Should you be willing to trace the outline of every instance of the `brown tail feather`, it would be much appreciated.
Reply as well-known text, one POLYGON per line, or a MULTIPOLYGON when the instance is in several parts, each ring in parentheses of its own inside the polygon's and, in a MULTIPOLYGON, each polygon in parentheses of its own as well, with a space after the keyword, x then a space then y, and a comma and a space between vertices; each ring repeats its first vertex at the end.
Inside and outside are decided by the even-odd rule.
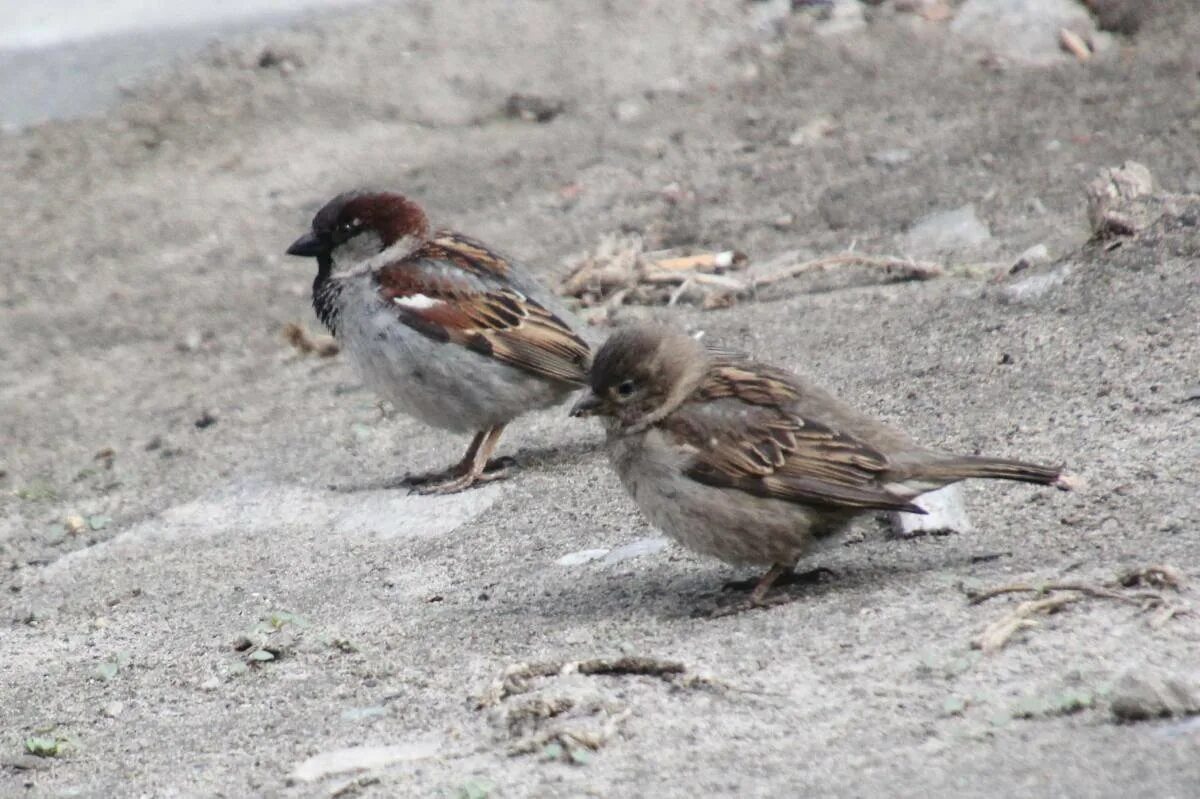
POLYGON ((990 479, 1003 479, 1056 486, 1067 491, 1071 487, 1065 479, 1066 475, 1061 467, 1050 467, 1013 460, 976 456, 962 456, 926 465, 921 470, 921 476, 925 478, 944 479, 949 482, 965 479, 981 478, 990 479))

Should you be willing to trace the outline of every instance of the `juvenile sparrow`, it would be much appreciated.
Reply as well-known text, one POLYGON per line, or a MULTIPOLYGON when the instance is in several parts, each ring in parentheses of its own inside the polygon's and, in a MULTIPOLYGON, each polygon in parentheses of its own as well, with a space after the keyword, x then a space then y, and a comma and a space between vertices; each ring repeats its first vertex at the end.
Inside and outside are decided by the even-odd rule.
POLYGON ((433 230, 420 206, 396 193, 356 191, 337 195, 316 214, 310 230, 288 247, 287 254, 317 258, 318 270, 313 286, 313 307, 373 389, 403 412, 437 428, 476 434, 461 461, 444 471, 409 477, 402 482, 426 493, 451 493, 503 475, 504 469, 487 463, 506 425, 522 413, 558 404, 585 382, 590 353, 588 345, 573 331, 552 295, 516 264, 477 241, 451 231, 433 230))
POLYGON ((710 351, 690 336, 653 326, 635 326, 617 331, 597 352, 589 375, 590 391, 574 405, 572 416, 601 416, 606 427, 609 458, 624 487, 651 522, 686 547, 728 562, 769 566, 752 591, 748 604, 761 607, 772 584, 813 548, 844 529, 855 516, 875 509, 925 513, 913 500, 922 494, 967 478, 1008 479, 1071 488, 1067 477, 1057 468, 995 458, 951 455, 920 447, 902 433, 843 404, 828 393, 790 373, 734 355, 710 351))

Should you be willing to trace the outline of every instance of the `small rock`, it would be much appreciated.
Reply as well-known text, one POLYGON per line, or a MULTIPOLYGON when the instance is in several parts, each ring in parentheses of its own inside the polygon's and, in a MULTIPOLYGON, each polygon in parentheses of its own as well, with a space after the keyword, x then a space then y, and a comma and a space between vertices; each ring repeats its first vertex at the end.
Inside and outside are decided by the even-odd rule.
POLYGON ((102 708, 102 714, 109 718, 117 718, 122 714, 125 707, 124 703, 119 701, 111 701, 102 708))
POLYGON ((967 0, 959 8, 950 29, 955 34, 1000 56, 1031 65, 1043 66, 1058 63, 1068 57, 1060 47, 1059 32, 1065 28, 1087 41, 1097 32, 1091 16, 1076 0, 967 0))
POLYGON ((213 691, 218 689, 221 685, 221 679, 214 675, 199 683, 198 687, 202 690, 207 691, 213 691))
POLYGON ((205 429, 213 425, 217 422, 217 417, 214 412, 205 409, 201 414, 194 422, 194 426, 198 429, 205 429))
POLYGON ((894 536, 902 538, 910 538, 922 535, 942 535, 954 533, 968 533, 974 530, 959 484, 954 484, 922 495, 915 502, 927 511, 926 515, 894 512, 889 515, 894 536))
POLYGON ((973 247, 988 241, 991 237, 990 229, 977 215, 973 205, 969 204, 953 210, 936 212, 917 221, 905 236, 905 251, 911 254, 930 255, 945 251, 973 247))
POLYGON ((302 60, 295 54, 268 47, 262 50, 256 61, 257 66, 262 69, 268 69, 275 68, 285 75, 293 73, 303 64, 302 60))
POLYGON ((1152 221, 1153 210, 1140 200, 1153 194, 1154 180, 1148 168, 1138 162, 1127 161, 1119 167, 1102 169, 1097 177, 1087 185, 1088 219, 1094 234, 1101 238, 1117 235, 1133 235, 1152 221))
POLYGON ((1009 270, 1009 274, 1014 274, 1030 267, 1044 263, 1048 263, 1050 259, 1048 247, 1044 244, 1038 244, 1029 248, 1020 254, 1009 270))
POLYGON ((539 96, 514 93, 508 97, 504 109, 506 117, 539 123, 545 123, 551 121, 565 110, 565 104, 562 100, 544 98, 539 96))
POLYGON ((87 523, 83 516, 73 514, 67 516, 64 520, 65 532, 72 535, 78 534, 84 531, 87 527, 87 523))
POLYGON ((1111 710, 1117 721, 1138 721, 1171 716, 1182 716, 1200 713, 1200 687, 1179 677, 1139 669, 1126 671, 1118 679, 1111 692, 1111 710))
POLYGON ((0 758, 0 768, 5 768, 17 771, 34 771, 47 770, 52 767, 52 761, 46 758, 29 754, 23 754, 21 755, 11 756, 0 758))

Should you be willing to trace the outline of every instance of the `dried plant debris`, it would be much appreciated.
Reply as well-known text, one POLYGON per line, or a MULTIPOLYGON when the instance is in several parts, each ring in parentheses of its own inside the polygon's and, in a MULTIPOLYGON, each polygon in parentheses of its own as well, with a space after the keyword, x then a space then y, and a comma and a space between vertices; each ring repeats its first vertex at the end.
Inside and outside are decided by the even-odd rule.
POLYGON ((67 739, 58 736, 37 735, 28 737, 24 741, 24 749, 28 754, 42 758, 51 758, 63 756, 66 749, 67 739))
POLYGON ((1059 42, 1061 47, 1080 61, 1086 61, 1090 59, 1092 55, 1092 49, 1087 40, 1083 37, 1066 27, 1059 29, 1059 42))
POLYGON ((315 354, 321 357, 331 357, 337 354, 340 349, 338 343, 329 335, 312 335, 303 327, 295 322, 285 324, 282 332, 285 340, 301 354, 315 354))
POLYGON ((1189 227, 1194 226, 1195 209, 1200 203, 1200 196, 1193 194, 1173 194, 1162 192, 1148 168, 1134 161, 1127 161, 1120 166, 1101 169, 1098 174, 1086 187, 1088 220, 1096 240, 1118 239, 1142 234, 1161 220, 1182 219, 1189 227))
POLYGON ((292 656, 299 652, 312 652, 329 649, 345 653, 357 652, 357 648, 350 642, 337 636, 320 634, 313 631, 309 621, 302 616, 285 610, 274 610, 264 616, 250 630, 234 639, 231 645, 233 650, 241 654, 245 666, 257 667, 292 656))
POLYGON ((970 603, 976 605, 1006 594, 1032 594, 1036 597, 1021 602, 1007 614, 993 622, 972 641, 972 646, 988 654, 1002 649, 1018 631, 1039 626, 1036 617, 1052 614, 1070 605, 1089 599, 1110 600, 1135 606, 1142 612, 1150 613, 1149 624, 1155 630, 1176 616, 1189 612, 1188 608, 1171 602, 1162 592, 1130 589, 1145 586, 1170 589, 1177 593, 1183 589, 1183 582, 1177 569, 1164 565, 1156 565, 1131 571, 1108 583, 1094 583, 1083 581, 1053 581, 1039 584, 1021 583, 1006 585, 984 591, 966 590, 970 603))
POLYGON ((642 236, 610 234, 603 237, 595 251, 578 256, 560 287, 560 293, 576 300, 583 309, 596 309, 589 317, 593 323, 603 322, 621 305, 675 305, 681 302, 695 304, 707 309, 728 307, 744 299, 753 297, 758 289, 804 275, 836 268, 867 267, 885 280, 924 280, 943 275, 941 265, 888 256, 873 256, 850 252, 809 260, 775 259, 759 274, 751 274, 748 256, 736 250, 693 253, 682 250, 646 251, 642 236))
POLYGON ((686 667, 681 663, 647 657, 627 656, 613 659, 597 658, 585 660, 561 662, 554 661, 531 663, 519 663, 511 665, 495 680, 479 701, 477 707, 481 709, 494 706, 510 697, 528 692, 537 680, 576 673, 587 675, 632 676, 653 676, 668 682, 689 686, 701 683, 716 684, 711 679, 687 674, 686 667))
POLYGON ((639 676, 656 678, 675 687, 726 687, 714 679, 689 673, 683 664, 654 658, 629 656, 612 659, 600 658, 563 662, 519 663, 508 666, 478 701, 477 709, 488 711, 498 739, 506 741, 509 755, 538 754, 546 758, 584 765, 593 753, 613 738, 632 711, 627 702, 608 693, 589 677, 602 676, 639 676))

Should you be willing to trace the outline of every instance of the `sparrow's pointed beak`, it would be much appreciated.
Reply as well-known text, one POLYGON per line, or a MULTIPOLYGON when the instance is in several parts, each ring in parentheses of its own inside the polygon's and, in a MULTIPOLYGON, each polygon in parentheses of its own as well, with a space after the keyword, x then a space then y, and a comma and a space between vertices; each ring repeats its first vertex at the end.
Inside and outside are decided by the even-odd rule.
POLYGON ((601 402, 600 398, 593 393, 588 392, 577 401, 572 408, 570 414, 572 417, 579 418, 590 416, 596 414, 600 408, 601 402))
POLYGON ((315 257, 319 255, 323 252, 324 248, 321 241, 311 230, 299 238, 287 249, 286 253, 289 255, 305 257, 315 257))

